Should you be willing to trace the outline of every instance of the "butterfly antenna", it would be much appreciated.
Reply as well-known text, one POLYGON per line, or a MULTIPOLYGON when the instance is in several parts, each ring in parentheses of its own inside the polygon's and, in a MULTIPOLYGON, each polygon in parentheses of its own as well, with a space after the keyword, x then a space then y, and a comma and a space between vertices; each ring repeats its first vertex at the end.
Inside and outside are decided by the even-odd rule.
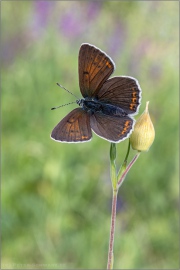
POLYGON ((55 107, 51 108, 51 110, 54 110, 61 107, 71 104, 76 103, 77 105, 77 102, 72 102, 70 103, 69 103, 55 107))
POLYGON ((57 83, 57 85, 72 95, 78 99, 80 99, 78 97, 68 90, 63 86, 61 84, 57 83))

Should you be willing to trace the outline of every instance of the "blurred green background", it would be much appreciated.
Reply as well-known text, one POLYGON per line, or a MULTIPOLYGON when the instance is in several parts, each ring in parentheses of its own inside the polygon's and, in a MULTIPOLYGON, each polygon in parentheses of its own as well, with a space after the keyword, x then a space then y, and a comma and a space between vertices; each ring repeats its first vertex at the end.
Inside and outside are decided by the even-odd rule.
MULTIPOLYGON (((114 265, 116 269, 179 269, 178 228, 178 95, 179 91, 178 76, 179 47, 178 40, 178 2, 174 1, 40 1, 3 1, 1 5, 2 9, 2 46, 1 50, 2 60, 2 210, 2 269, 54 269, 105 269, 107 262, 112 192, 109 171, 109 153, 110 143, 94 135, 91 142, 80 144, 61 144, 50 139, 50 134, 53 128, 75 105, 70 105, 51 112, 51 107, 74 101, 74 98, 56 85, 57 81, 81 98, 78 84, 78 54, 81 43, 87 42, 95 45, 110 55, 116 64, 114 75, 129 75, 137 78, 143 91, 140 114, 144 111, 146 100, 150 101, 149 110, 156 132, 156 137, 153 145, 147 153, 143 153, 129 173, 119 193, 118 199, 114 254, 115 258, 114 265)), ((117 145, 118 153, 117 164, 120 165, 125 157, 128 140, 117 145)), ((135 151, 131 150, 130 158, 134 157, 135 151)))

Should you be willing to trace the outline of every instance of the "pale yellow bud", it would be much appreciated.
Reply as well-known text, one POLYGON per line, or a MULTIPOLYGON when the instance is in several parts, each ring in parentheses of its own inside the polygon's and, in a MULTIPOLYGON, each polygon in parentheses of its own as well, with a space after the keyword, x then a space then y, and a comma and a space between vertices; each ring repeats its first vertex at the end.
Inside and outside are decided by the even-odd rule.
POLYGON ((130 141, 131 145, 134 150, 143 151, 148 151, 154 140, 155 136, 155 132, 154 127, 149 114, 148 107, 149 102, 150 101, 146 102, 146 108, 144 112, 135 123, 134 129, 130 137, 130 141))

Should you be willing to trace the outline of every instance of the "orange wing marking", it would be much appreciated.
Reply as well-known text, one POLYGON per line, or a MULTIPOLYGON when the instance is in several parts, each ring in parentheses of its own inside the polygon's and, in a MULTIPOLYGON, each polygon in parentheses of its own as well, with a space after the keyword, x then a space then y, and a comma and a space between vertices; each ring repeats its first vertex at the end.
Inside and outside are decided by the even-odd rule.
POLYGON ((130 124, 130 121, 128 119, 125 123, 123 130, 120 135, 125 134, 129 128, 130 124))

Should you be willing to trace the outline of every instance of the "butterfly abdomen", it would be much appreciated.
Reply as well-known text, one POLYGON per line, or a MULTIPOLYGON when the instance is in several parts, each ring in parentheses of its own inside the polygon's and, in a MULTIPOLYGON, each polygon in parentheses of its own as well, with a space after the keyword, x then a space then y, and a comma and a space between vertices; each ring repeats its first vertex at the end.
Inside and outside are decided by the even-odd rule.
POLYGON ((102 109, 102 113, 106 115, 115 116, 117 116, 122 117, 127 115, 127 113, 122 109, 116 106, 109 104, 103 104, 102 109))
POLYGON ((104 103, 99 101, 95 99, 90 98, 80 99, 79 105, 86 111, 92 114, 99 112, 106 115, 113 116, 118 116, 122 117, 127 115, 127 113, 122 109, 114 105, 104 103))

